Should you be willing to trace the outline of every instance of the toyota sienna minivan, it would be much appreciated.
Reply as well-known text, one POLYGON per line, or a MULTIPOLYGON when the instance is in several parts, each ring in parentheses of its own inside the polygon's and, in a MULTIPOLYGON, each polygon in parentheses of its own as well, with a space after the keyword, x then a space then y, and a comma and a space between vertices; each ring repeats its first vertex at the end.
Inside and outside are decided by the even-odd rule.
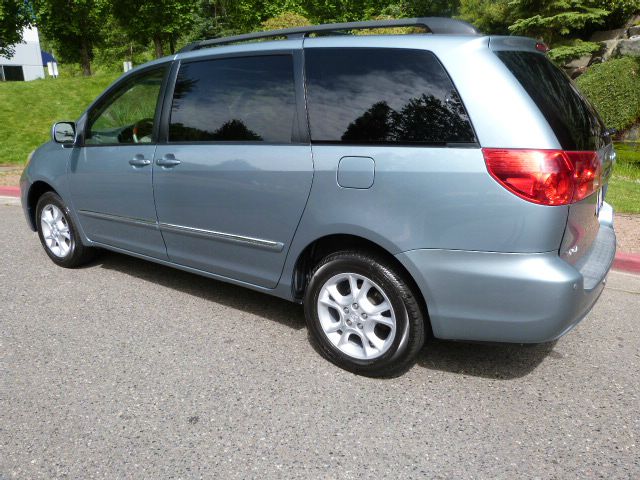
POLYGON ((139 66, 119 78, 75 121, 54 124, 51 140, 34 152, 21 180, 22 203, 30 229, 37 231, 47 256, 61 267, 76 267, 90 260, 95 249, 109 249, 302 303, 310 336, 326 359, 350 371, 369 376, 389 376, 403 371, 412 363, 429 333, 440 339, 527 343, 548 342, 565 334, 589 312, 600 295, 615 254, 613 210, 604 200, 615 157, 610 135, 597 113, 563 72, 548 60, 545 45, 526 37, 484 36, 467 23, 442 17, 313 26, 202 41, 187 46, 178 54, 139 66), (424 33, 358 36, 357 30, 407 25, 424 33))

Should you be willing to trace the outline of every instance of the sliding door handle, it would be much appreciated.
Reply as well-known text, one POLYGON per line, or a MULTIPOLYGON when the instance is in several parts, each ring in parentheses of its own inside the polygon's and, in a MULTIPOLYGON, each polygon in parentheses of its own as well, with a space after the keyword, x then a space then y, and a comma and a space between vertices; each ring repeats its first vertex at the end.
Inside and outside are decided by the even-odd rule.
POLYGON ((139 154, 136 154, 130 161, 129 159, 129 164, 135 167, 143 167, 151 164, 151 160, 147 159, 145 159, 143 155, 139 154))
POLYGON ((182 162, 181 161, 175 158, 176 157, 172 154, 167 154, 163 156, 163 157, 156 160, 156 164, 160 166, 168 168, 173 167, 178 165, 182 162))

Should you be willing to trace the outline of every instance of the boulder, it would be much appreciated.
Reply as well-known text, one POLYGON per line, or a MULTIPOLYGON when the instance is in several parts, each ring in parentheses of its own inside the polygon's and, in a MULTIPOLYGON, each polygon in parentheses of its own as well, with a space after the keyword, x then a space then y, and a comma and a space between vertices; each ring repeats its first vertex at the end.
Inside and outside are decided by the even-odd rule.
POLYGON ((605 31, 600 31, 594 32, 589 41, 596 42, 603 42, 608 41, 625 38, 626 34, 626 28, 617 29, 605 31))
POLYGON ((604 47, 601 54, 602 62, 609 60, 613 55, 620 41, 621 40, 609 40, 601 42, 604 47))
POLYGON ((627 31, 627 34, 630 38, 636 36, 640 36, 640 25, 630 27, 627 31))
POLYGON ((640 36, 638 36, 625 40, 619 41, 614 54, 616 56, 630 55, 631 56, 640 56, 640 36))
POLYGON ((638 25, 640 25, 640 15, 634 15, 629 18, 625 24, 625 26, 626 28, 638 25))
POLYGON ((620 140, 628 142, 639 142, 640 140, 640 125, 635 125, 629 129, 620 136, 620 140))
POLYGON ((586 65, 581 67, 573 68, 565 68, 566 73, 568 74, 570 78, 575 80, 578 77, 583 74, 587 69, 586 65))
POLYGON ((586 67, 590 64, 592 56, 590 55, 586 55, 576 59, 575 59, 565 65, 565 68, 569 70, 576 69, 580 69, 586 67))

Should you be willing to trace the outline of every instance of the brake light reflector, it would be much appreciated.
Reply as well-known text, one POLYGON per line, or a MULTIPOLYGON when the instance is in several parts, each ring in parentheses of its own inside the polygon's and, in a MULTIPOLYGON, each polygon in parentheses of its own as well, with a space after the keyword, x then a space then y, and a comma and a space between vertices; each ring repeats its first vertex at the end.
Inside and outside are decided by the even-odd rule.
POLYGON ((501 149, 483 148, 483 154, 489 174, 511 192, 526 200, 537 204, 553 206, 574 203, 586 198, 600 187, 601 164, 596 152, 552 150, 501 149))

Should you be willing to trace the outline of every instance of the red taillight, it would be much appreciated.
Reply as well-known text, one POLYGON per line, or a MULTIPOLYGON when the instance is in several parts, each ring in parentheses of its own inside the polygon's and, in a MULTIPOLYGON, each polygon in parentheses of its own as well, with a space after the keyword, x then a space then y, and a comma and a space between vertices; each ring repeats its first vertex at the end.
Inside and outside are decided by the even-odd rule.
POLYGON ((597 190, 600 183, 600 162, 596 152, 551 150, 499 149, 485 148, 483 152, 488 171, 501 185, 520 197, 531 202, 544 205, 565 205, 582 200, 597 190))
POLYGON ((535 46, 536 50, 546 54, 550 49, 547 45, 541 42, 537 42, 535 46))

